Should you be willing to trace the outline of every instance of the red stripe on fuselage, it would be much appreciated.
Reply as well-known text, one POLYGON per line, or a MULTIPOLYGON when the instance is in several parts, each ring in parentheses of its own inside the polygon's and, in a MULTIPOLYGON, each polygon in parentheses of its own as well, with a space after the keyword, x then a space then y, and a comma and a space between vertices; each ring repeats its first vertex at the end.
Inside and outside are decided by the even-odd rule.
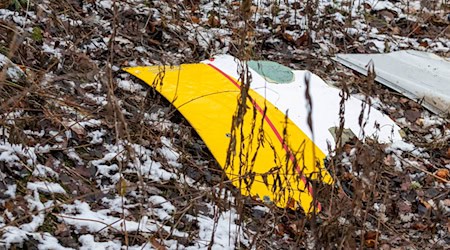
MULTIPOLYGON (((313 195, 313 191, 311 186, 308 182, 304 175, 301 173, 301 169, 300 168, 296 162, 294 156, 288 146, 284 141, 281 135, 278 131, 275 126, 267 115, 264 115, 264 111, 261 107, 261 106, 256 103, 256 101, 251 98, 250 99, 254 106, 258 111, 260 114, 264 116, 264 119, 274 133, 288 155, 293 164, 295 164, 295 167, 300 176, 301 179, 310 194, 313 195)), ((241 85, 235 80, 230 76, 218 68, 211 64, 207 64, 227 78, 231 83, 239 89, 241 89, 241 85)), ((321 205, 318 201, 317 203, 317 207, 318 211, 321 211, 321 205)))

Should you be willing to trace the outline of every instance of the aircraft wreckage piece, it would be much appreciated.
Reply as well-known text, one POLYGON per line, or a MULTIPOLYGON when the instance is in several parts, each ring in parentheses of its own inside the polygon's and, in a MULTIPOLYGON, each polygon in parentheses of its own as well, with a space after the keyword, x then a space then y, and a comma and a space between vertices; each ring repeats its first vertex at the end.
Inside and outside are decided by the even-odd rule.
MULTIPOLYGON (((323 160, 329 152, 328 143, 333 147, 335 143, 332 130, 339 126, 339 90, 329 86, 317 76, 305 71, 295 71, 273 62, 261 61, 250 61, 248 71, 251 76, 251 82, 246 103, 246 111, 240 127, 232 131, 232 123, 236 123, 236 117, 242 85, 238 72, 242 64, 232 56, 224 55, 196 64, 185 64, 174 67, 165 66, 131 67, 124 70, 146 82, 170 101, 173 105, 188 121, 200 136, 232 182, 243 194, 258 198, 266 202, 272 202, 278 206, 296 209, 300 206, 307 213, 320 210, 320 203, 313 207, 314 202, 312 186, 309 180, 319 180, 329 184, 333 183, 333 179, 325 168, 323 160), (308 116, 307 101, 305 97, 305 75, 310 76, 310 92, 312 104, 312 127, 315 135, 310 131, 307 120, 308 116)), ((362 102, 350 96, 346 103, 345 124, 346 131, 351 131, 362 140, 366 136, 375 136, 381 143, 401 139, 398 126, 386 116, 376 110, 372 109, 368 118, 366 108, 365 125, 363 131, 358 123, 362 102)))
POLYGON ((450 113, 450 60, 438 56, 434 54, 420 51, 408 50, 403 51, 399 51, 383 54, 337 54, 334 60, 362 74, 367 75, 368 70, 367 66, 372 62, 376 73, 376 81, 399 92, 409 98, 420 102, 426 108, 436 114, 441 114, 446 115, 450 113))

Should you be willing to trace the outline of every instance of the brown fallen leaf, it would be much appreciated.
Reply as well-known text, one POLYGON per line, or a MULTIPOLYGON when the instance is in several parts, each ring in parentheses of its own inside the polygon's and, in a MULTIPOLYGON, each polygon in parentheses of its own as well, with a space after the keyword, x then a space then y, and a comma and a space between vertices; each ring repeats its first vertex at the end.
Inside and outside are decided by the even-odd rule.
POLYGON ((304 34, 298 38, 295 42, 295 43, 297 47, 304 46, 309 46, 312 42, 312 38, 310 37, 308 32, 304 32, 304 34))
POLYGON ((240 6, 240 1, 235 1, 231 3, 231 6, 240 6))
POLYGON ((370 4, 366 2, 364 4, 363 2, 364 9, 369 10, 373 9, 372 8, 371 4, 370 4))
POLYGON ((401 97, 399 101, 399 103, 404 104, 409 102, 409 99, 402 97, 401 97))
POLYGON ((0 0, 0 9, 4 9, 8 7, 12 4, 12 0, 0 0))
POLYGON ((399 203, 398 201, 397 207, 399 212, 404 214, 409 213, 412 211, 412 206, 410 202, 404 201, 400 201, 399 203))
POLYGON ((450 199, 445 199, 442 201, 445 206, 450 207, 450 199))
POLYGON ((353 149, 353 146, 347 143, 346 143, 343 148, 344 148, 344 151, 349 155, 350 154, 352 149, 353 149))
POLYGON ((427 41, 425 40, 423 40, 419 42, 419 44, 422 48, 423 47, 427 48, 429 45, 427 41))
POLYGON ((401 32, 400 28, 396 26, 397 27, 392 28, 392 32, 390 32, 394 35, 400 35, 401 33, 401 32))
POLYGON ((154 39, 148 38, 148 40, 147 40, 149 44, 157 46, 161 45, 161 42, 158 41, 154 39))
POLYGON ((385 165, 390 166, 395 166, 395 161, 393 157, 391 156, 393 155, 388 155, 384 158, 383 162, 385 165))
POLYGON ((218 17, 216 15, 212 14, 211 14, 208 19, 208 25, 213 28, 216 28, 220 26, 220 21, 218 17))
POLYGON ((448 233, 450 234, 450 219, 448 219, 446 225, 448 233))
POLYGON ((9 211, 13 211, 15 206, 13 201, 11 200, 7 200, 9 201, 5 202, 4 209, 5 207, 5 210, 9 211))
POLYGON ((419 196, 419 200, 422 205, 426 208, 427 212, 430 212, 431 211, 433 207, 431 206, 429 202, 420 197, 419 196))
POLYGON ((200 20, 197 16, 191 16, 191 19, 193 23, 199 24, 200 20))
POLYGON ((413 23, 412 28, 410 33, 418 36, 424 34, 424 30, 421 24, 417 23, 413 23))
POLYGON ((288 42, 294 43, 294 40, 293 36, 287 33, 283 33, 282 36, 284 39, 285 40, 288 42))
POLYGON ((296 203, 297 203, 295 199, 289 198, 287 203, 287 207, 293 209, 297 208, 296 207, 296 203))
POLYGON ((413 109, 407 110, 405 112, 405 117, 408 121, 412 123, 416 121, 417 119, 421 117, 421 112, 418 110, 414 108, 413 109))
POLYGON ((438 169, 437 172, 436 170, 434 174, 439 177, 443 179, 449 179, 450 175, 450 171, 448 169, 440 168, 442 169, 438 169))
POLYGON ((386 9, 383 10, 379 11, 378 10, 378 15, 379 15, 384 18, 387 22, 389 22, 395 18, 396 18, 397 15, 398 14, 390 10, 386 9))
POLYGON ((68 129, 72 130, 74 132, 79 136, 85 136, 86 134, 85 128, 77 122, 76 122, 72 120, 64 120, 60 123, 68 129))
POLYGON ((276 233, 281 236, 284 236, 285 235, 287 230, 286 230, 284 225, 281 223, 279 223, 279 224, 275 226, 276 233))
POLYGON ((61 223, 56 225, 55 235, 63 237, 69 236, 70 234, 68 227, 63 223, 61 223))
POLYGON ((296 221, 298 222, 290 223, 288 226, 288 227, 290 230, 290 231, 293 235, 300 236, 304 234, 304 230, 302 229, 304 229, 300 222, 301 221, 296 221))
POLYGON ((364 234, 364 242, 366 247, 371 248, 375 247, 376 244, 378 239, 378 232, 374 231, 369 231, 364 234))
POLYGON ((429 228, 430 227, 422 223, 418 222, 419 223, 414 223, 411 227, 412 229, 420 231, 423 231, 429 228))
POLYGON ((160 243, 158 241, 155 237, 151 237, 150 240, 151 243, 154 248, 158 250, 166 250, 166 247, 160 243))

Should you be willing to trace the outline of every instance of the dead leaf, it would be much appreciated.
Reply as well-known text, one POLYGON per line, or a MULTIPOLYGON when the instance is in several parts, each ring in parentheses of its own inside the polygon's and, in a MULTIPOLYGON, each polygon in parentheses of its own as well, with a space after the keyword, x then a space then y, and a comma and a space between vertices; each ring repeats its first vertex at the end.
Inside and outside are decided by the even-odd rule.
POLYGON ((448 147, 446 155, 446 158, 450 159, 450 147, 448 147))
POLYGON ((400 35, 401 33, 401 31, 399 27, 396 27, 392 28, 392 34, 395 35, 400 35))
POLYGON ((374 231, 369 231, 364 234, 364 242, 366 247, 371 248, 375 247, 375 246, 377 242, 378 236, 378 232, 374 231))
POLYGON ((419 200, 421 204, 425 207, 427 211, 431 211, 432 210, 432 206, 425 200, 420 197, 419 196, 419 200))
POLYGON ((450 173, 448 169, 446 169, 440 168, 442 169, 438 169, 437 172, 436 170, 434 174, 439 177, 443 179, 448 179, 450 177, 450 173))
POLYGON ((151 237, 150 240, 151 243, 154 248, 158 250, 166 250, 166 247, 158 242, 158 241, 155 237, 151 237))
POLYGON ((350 173, 346 172, 344 173, 342 178, 344 179, 342 180, 348 181, 352 180, 354 177, 354 175, 350 173))
POLYGON ((117 184, 116 187, 119 195, 121 196, 125 196, 127 191, 127 181, 125 179, 121 178, 117 184))
POLYGON ((350 154, 352 149, 353 149, 352 145, 351 145, 347 143, 346 143, 343 148, 344 148, 344 152, 346 152, 349 156, 350 154))
POLYGON ((154 45, 157 46, 161 45, 161 42, 158 41, 154 39, 148 38, 148 40, 146 41, 148 41, 150 45, 154 45))
POLYGON ((295 43, 297 47, 304 46, 309 46, 312 42, 312 38, 310 37, 308 32, 304 32, 304 34, 298 38, 295 42, 295 43))
POLYGON ((395 161, 393 157, 391 156, 393 155, 387 155, 384 159, 383 161, 385 165, 390 166, 395 166, 395 161))
POLYGON ((86 132, 83 126, 82 126, 77 122, 70 120, 65 120, 61 122, 67 129, 71 129, 74 132, 79 136, 85 136, 86 134, 86 132))
POLYGON ((400 201, 399 203, 398 201, 397 207, 400 213, 407 214, 405 213, 410 213, 412 211, 411 206, 412 206, 411 203, 404 201, 400 201))
POLYGON ((412 123, 416 121, 417 119, 421 117, 421 112, 419 110, 415 109, 409 109, 411 110, 406 110, 405 113, 405 117, 408 121, 412 123))
POLYGON ((13 201, 11 200, 7 200, 9 201, 5 202, 5 206, 4 204, 5 209, 9 211, 13 211, 14 210, 14 206, 15 206, 13 201))
POLYGON ((409 99, 402 97, 401 97, 399 101, 399 103, 404 104, 409 102, 409 99))
POLYGON ((422 48, 423 47, 427 48, 429 45, 427 41, 425 40, 423 40, 419 42, 419 44, 422 48))
POLYGON ((199 24, 200 20, 197 16, 191 16, 191 19, 193 23, 199 24))
POLYGON ((288 227, 289 227, 290 231, 293 235, 300 236, 304 233, 304 231, 302 225, 301 226, 300 221, 297 221, 293 223, 290 223, 288 227))
POLYGON ((231 3, 231 6, 240 6, 240 1, 235 1, 231 3))
POLYGON ((291 198, 289 198, 287 203, 287 207, 293 209, 297 208, 296 207, 296 200, 291 198))
POLYGON ((450 199, 446 199, 442 201, 445 206, 450 207, 450 199))
POLYGON ((386 9, 384 10, 382 10, 377 13, 382 17, 388 22, 389 22, 394 19, 395 19, 395 18, 397 14, 397 13, 394 12, 386 9))
POLYGON ((446 224, 448 233, 450 234, 450 220, 449 218, 446 224))
POLYGON ((70 232, 69 234, 69 230, 68 227, 63 223, 61 223, 56 225, 55 235, 63 237, 69 236, 70 232))
POLYGON ((285 40, 288 42, 294 43, 294 40, 293 36, 287 33, 283 33, 282 36, 284 39, 285 40))
POLYGON ((423 35, 424 33, 424 31, 422 27, 419 23, 413 23, 412 28, 410 33, 414 34, 415 35, 423 35))
POLYGON ((420 223, 415 223, 410 227, 416 230, 423 231, 429 228, 428 227, 428 226, 424 224, 419 222, 420 223))
POLYGON ((220 22, 219 18, 215 15, 211 14, 208 19, 208 25, 211 27, 216 28, 220 26, 220 22))
POLYGON ((301 9, 302 8, 302 4, 301 3, 296 1, 297 2, 292 3, 291 6, 292 4, 292 9, 297 10, 297 9, 301 9))
POLYGON ((5 9, 9 7, 12 3, 12 0, 0 0, 0 9, 5 9))
POLYGON ((370 4, 366 2, 363 3, 364 9, 369 10, 373 9, 372 8, 371 4, 370 4))
POLYGON ((280 223, 275 227, 275 228, 278 235, 283 236, 286 234, 286 230, 284 225, 280 223))
POLYGON ((401 185, 401 190, 404 191, 405 191, 409 190, 411 186, 411 182, 407 181, 405 183, 404 181, 401 185))

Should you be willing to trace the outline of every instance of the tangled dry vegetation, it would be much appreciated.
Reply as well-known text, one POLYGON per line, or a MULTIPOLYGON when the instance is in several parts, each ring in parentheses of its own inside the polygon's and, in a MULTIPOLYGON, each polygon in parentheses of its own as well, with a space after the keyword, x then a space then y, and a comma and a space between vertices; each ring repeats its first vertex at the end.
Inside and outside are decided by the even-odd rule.
POLYGON ((450 144, 450 118, 431 114, 417 103, 377 84, 371 78, 358 75, 330 60, 336 52, 386 52, 403 49, 427 50, 448 58, 450 52, 449 3, 445 1, 223 1, 189 0, 180 1, 114 0, 0 0, 0 176, 0 248, 80 249, 254 249, 448 249, 450 242, 450 144), (221 169, 189 124, 161 97, 146 85, 121 71, 121 67, 137 65, 174 64, 196 62, 220 53, 229 53, 241 58, 261 58, 273 60, 296 69, 308 69, 350 94, 366 98, 394 119, 404 130, 404 141, 393 145, 380 145, 373 141, 349 141, 326 161, 337 182, 335 186, 318 186, 319 198, 325 208, 323 212, 310 218, 297 211, 283 210, 240 195, 224 177, 221 169))

